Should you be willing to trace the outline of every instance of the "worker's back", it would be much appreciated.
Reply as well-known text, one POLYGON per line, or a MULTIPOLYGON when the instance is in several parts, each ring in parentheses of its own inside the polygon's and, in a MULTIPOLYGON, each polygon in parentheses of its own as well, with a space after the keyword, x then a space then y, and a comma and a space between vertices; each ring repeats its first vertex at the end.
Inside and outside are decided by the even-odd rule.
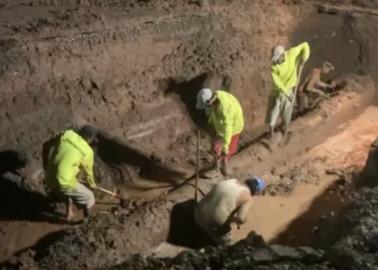
POLYGON ((238 200, 241 193, 245 191, 249 192, 248 188, 240 184, 237 179, 229 179, 221 182, 214 186, 212 190, 199 202, 195 210, 195 219, 198 225, 205 229, 210 230, 215 227, 223 225, 227 220, 232 212, 236 209, 238 200))
POLYGON ((302 53, 304 62, 307 61, 310 56, 310 48, 308 42, 304 42, 286 51, 285 56, 285 61, 279 64, 272 65, 272 72, 273 82, 277 91, 282 91, 286 94, 289 94, 289 90, 295 86, 298 82, 298 58, 302 53), (282 87, 285 89, 280 89, 282 87))
MULTIPOLYGON (((239 102, 234 95, 228 92, 221 90, 217 90, 216 94, 219 100, 220 104, 216 107, 211 110, 210 117, 210 122, 212 122, 217 133, 222 133, 224 129, 224 126, 228 120, 233 121, 231 122, 232 130, 232 135, 239 134, 243 130, 244 126, 244 120, 242 108, 239 102), (228 116, 226 119, 223 117, 228 116)), ((217 134, 221 136, 225 134, 217 134)))
POLYGON ((93 150, 85 140, 73 130, 69 130, 64 132, 60 139, 59 144, 55 150, 53 155, 49 161, 48 175, 46 180, 48 185, 51 189, 68 189, 74 187, 76 187, 77 183, 76 177, 84 160, 84 159, 93 157, 93 150))

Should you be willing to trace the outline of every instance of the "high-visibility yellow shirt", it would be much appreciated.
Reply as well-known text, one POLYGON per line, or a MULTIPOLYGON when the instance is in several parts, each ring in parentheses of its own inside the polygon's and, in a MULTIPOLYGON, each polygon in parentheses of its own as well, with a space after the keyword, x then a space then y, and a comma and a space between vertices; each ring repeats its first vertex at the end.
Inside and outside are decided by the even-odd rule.
POLYGON ((240 134, 244 127, 244 121, 242 109, 240 104, 236 98, 231 94, 227 92, 222 90, 218 90, 215 94, 218 98, 219 102, 217 106, 212 106, 210 110, 209 121, 213 126, 217 135, 218 136, 223 139, 223 149, 224 153, 228 153, 229 146, 233 135, 240 134))
POLYGON ((81 168, 84 169, 88 183, 92 188, 96 187, 93 172, 94 154, 93 150, 87 142, 78 134, 72 130, 67 130, 62 135, 60 139, 59 144, 55 150, 51 160, 49 160, 48 170, 46 180, 49 187, 54 190, 64 190, 75 189, 78 183, 77 176, 81 168))
POLYGON ((304 42, 297 46, 290 49, 285 52, 285 59, 283 63, 279 64, 272 65, 272 78, 274 86, 274 90, 284 94, 289 95, 290 90, 297 85, 298 81, 298 58, 301 54, 303 62, 305 62, 309 59, 310 55, 310 48, 308 43, 304 42))

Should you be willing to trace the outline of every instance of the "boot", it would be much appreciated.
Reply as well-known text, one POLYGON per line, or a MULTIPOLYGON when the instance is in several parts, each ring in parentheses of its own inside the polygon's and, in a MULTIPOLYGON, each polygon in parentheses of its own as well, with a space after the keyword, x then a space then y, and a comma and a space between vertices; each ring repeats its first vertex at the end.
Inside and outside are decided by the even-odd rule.
POLYGON ((211 179, 219 176, 220 174, 221 162, 222 161, 216 158, 214 166, 214 168, 206 172, 205 172, 203 176, 206 178, 211 179))

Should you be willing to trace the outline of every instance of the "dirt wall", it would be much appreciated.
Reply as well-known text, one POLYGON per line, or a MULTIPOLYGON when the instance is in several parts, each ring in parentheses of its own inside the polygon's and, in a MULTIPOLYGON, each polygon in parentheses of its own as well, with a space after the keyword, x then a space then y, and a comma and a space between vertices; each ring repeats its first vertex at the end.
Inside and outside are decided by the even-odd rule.
POLYGON ((4 132, 0 136, 1 145, 26 152, 36 161, 40 155, 40 146, 52 135, 68 127, 88 122, 121 138, 139 148, 162 158, 169 156, 182 144, 182 138, 192 131, 193 118, 204 117, 194 110, 195 94, 204 83, 219 87, 223 84, 231 86, 231 91, 242 101, 248 130, 262 121, 269 87, 269 61, 270 47, 277 42, 286 40, 296 19, 291 12, 296 6, 274 5, 275 1, 252 2, 244 1, 58 1, 47 1, 3 1, 0 8, 2 38, 0 44, 1 63, 0 68, 1 114, 4 118, 0 125, 4 132), (212 80, 210 74, 216 74, 217 80, 212 80))

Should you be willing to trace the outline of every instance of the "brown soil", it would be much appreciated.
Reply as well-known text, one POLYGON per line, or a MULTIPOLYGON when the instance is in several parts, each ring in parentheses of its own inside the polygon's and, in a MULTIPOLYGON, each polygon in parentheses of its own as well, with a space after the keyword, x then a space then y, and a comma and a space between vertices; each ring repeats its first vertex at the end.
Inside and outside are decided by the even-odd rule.
MULTIPOLYGON (((376 129, 371 118, 348 123, 375 102, 375 84, 377 73, 378 18, 374 13, 378 5, 375 1, 250 1, 246 0, 152 1, 121 0, 91 1, 42 0, 38 1, 2 0, 0 4, 0 55, 1 127, 4 132, 0 136, 4 154, 0 161, 8 164, 0 172, 18 174, 21 167, 6 155, 8 150, 24 153, 28 160, 21 180, 2 176, 0 192, 2 200, 0 245, 0 260, 29 246, 35 246, 13 257, 9 265, 22 265, 25 269, 40 268, 82 267, 91 269, 117 264, 133 253, 147 254, 162 242, 173 237, 169 226, 176 223, 177 206, 192 198, 193 188, 190 184, 170 190, 189 179, 194 172, 196 138, 194 131, 197 126, 202 127, 201 150, 201 168, 210 165, 209 140, 203 115, 194 109, 195 95, 202 86, 229 88, 242 103, 246 121, 239 154, 231 161, 234 176, 242 179, 253 174, 260 175, 271 184, 266 194, 278 196, 256 199, 256 205, 274 205, 289 199, 293 205, 308 202, 306 196, 315 196, 337 178, 325 177, 324 170, 345 169, 347 165, 362 166, 369 144, 376 129), (132 198, 135 204, 122 209, 101 194, 96 216, 82 225, 69 226, 51 219, 43 188, 43 174, 40 163, 42 144, 67 127, 90 123, 102 130, 101 142, 97 150, 96 177, 102 186, 120 190, 123 195, 132 198), (277 43, 294 44, 305 40, 310 41, 313 53, 305 71, 329 59, 336 67, 336 77, 347 82, 345 89, 304 116, 299 116, 292 124, 293 133, 288 145, 282 148, 273 147, 273 154, 261 143, 265 130, 263 124, 270 85, 270 48, 277 43), (317 188, 299 187, 304 190, 290 198, 284 197, 302 183, 321 183, 317 188)), ((259 232, 270 240, 282 232, 279 242, 290 243, 283 230, 295 217, 302 214, 306 206, 296 208, 297 213, 281 219, 272 228, 259 232)), ((271 222, 270 215, 240 232, 239 239, 250 230, 271 222)), ((201 179, 201 190, 207 191, 214 182, 201 179)), ((316 219, 325 213, 314 213, 306 228, 313 226, 316 219)), ((301 238, 297 243, 308 243, 308 238, 301 238)), ((289 206, 280 210, 294 210, 289 206)), ((203 244, 195 243, 196 249, 203 244)))

